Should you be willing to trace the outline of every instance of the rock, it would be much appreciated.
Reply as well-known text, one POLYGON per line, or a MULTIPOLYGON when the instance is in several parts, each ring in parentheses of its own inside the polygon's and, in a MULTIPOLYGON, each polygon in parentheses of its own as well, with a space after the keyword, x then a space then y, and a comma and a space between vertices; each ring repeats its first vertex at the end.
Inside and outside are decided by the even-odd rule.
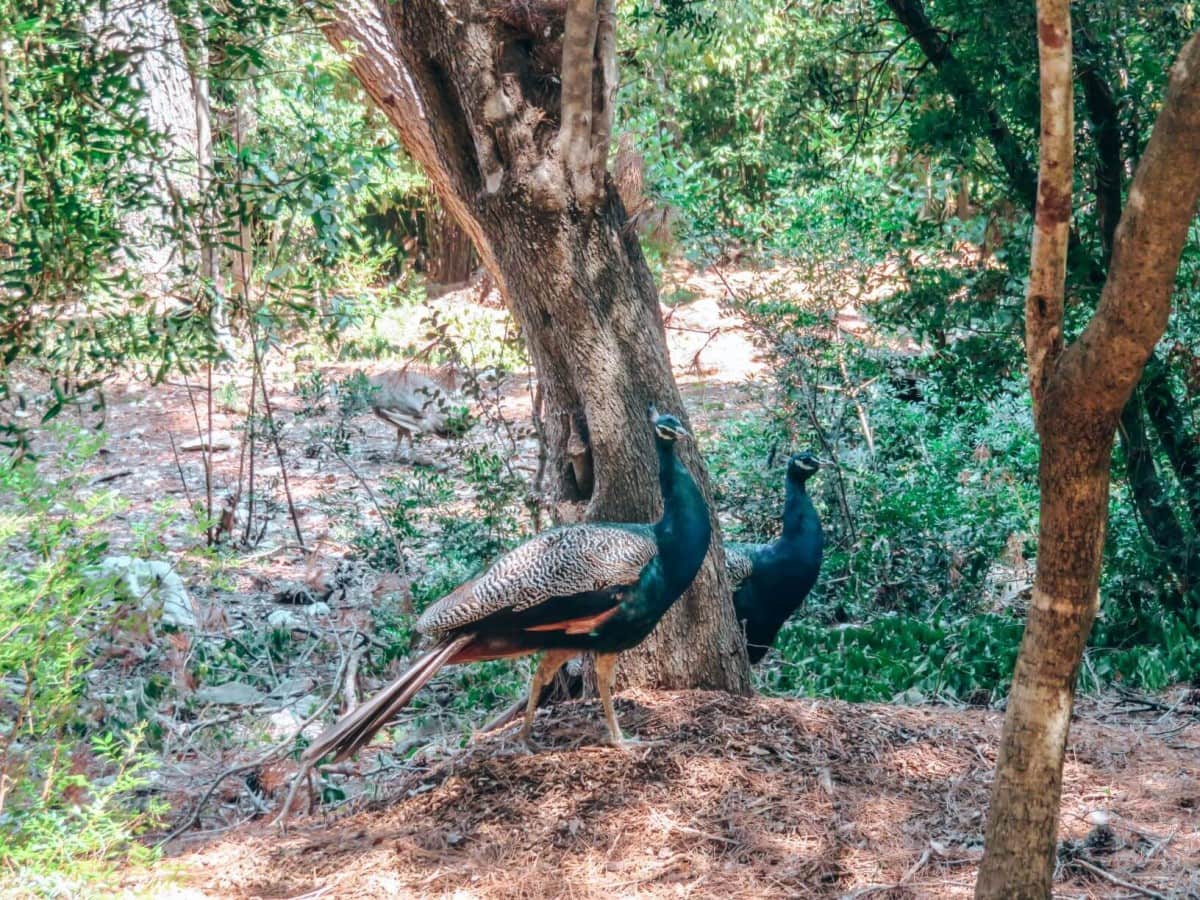
POLYGON ((206 704, 240 706, 251 706, 261 704, 267 700, 267 696, 251 685, 241 682, 234 681, 218 685, 203 686, 195 692, 196 699, 201 703, 206 704))
POLYGON ((284 609, 272 611, 267 618, 267 623, 272 629, 281 630, 290 630, 301 627, 303 624, 301 618, 291 611, 284 609))
POLYGON ((182 580, 169 563, 159 560, 143 560, 128 556, 116 556, 103 558, 93 571, 96 580, 115 579, 113 598, 137 602, 140 608, 146 610, 160 610, 162 623, 178 629, 195 629, 197 625, 195 610, 190 596, 182 580))
POLYGON ((275 711, 269 715, 266 725, 267 731, 272 741, 278 741, 297 733, 303 720, 291 709, 275 711))
POLYGON ((283 681, 273 689, 270 696, 274 698, 288 698, 302 695, 311 690, 314 685, 313 679, 308 677, 294 677, 283 681))
POLYGON ((307 620, 328 616, 332 613, 329 605, 322 602, 318 602, 300 608, 300 614, 288 609, 278 609, 271 612, 267 618, 267 623, 271 628, 281 630, 290 630, 304 627, 307 620))
POLYGON ((211 447, 209 434, 206 432, 199 436, 183 442, 179 445, 181 450, 191 452, 210 450, 214 452, 229 450, 234 444, 232 436, 228 432, 220 431, 214 431, 211 435, 211 447))

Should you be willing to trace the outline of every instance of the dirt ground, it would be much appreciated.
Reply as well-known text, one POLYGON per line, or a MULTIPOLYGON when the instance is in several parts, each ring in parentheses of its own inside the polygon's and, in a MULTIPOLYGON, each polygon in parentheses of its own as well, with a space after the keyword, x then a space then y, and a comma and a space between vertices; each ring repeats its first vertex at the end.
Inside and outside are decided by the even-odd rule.
MULTIPOLYGON (((971 896, 1000 722, 998 712, 732 697, 720 694, 629 692, 617 702, 623 728, 643 742, 623 751, 595 745, 601 728, 595 703, 566 704, 540 716, 535 734, 542 751, 528 755, 504 735, 488 737, 461 751, 434 759, 419 755, 380 786, 383 798, 332 818, 296 818, 285 836, 265 827, 250 827, 182 853, 167 864, 174 883, 139 883, 139 888, 192 898, 439 897, 469 898, 762 897, 929 898, 971 896)), ((1200 897, 1200 722, 1091 701, 1073 726, 1066 770, 1056 897, 1200 897)))

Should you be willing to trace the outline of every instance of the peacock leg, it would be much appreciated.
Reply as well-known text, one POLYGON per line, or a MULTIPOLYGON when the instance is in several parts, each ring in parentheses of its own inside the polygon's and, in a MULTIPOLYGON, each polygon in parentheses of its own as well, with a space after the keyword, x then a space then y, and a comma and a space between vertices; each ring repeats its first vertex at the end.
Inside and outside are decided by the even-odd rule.
POLYGON ((532 725, 542 689, 551 681, 562 666, 575 655, 577 651, 551 649, 545 651, 532 678, 523 724, 518 736, 524 742, 529 743, 532 725))
POLYGON ((610 741, 615 746, 621 746, 623 742, 622 734, 618 725, 613 705, 612 693, 615 680, 615 673, 618 654, 601 654, 596 655, 595 666, 599 691, 610 741))

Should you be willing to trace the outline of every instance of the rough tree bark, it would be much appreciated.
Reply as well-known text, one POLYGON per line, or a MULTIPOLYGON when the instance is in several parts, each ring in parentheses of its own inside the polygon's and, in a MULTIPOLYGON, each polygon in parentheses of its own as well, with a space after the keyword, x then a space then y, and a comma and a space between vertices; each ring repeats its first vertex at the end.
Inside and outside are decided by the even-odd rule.
MULTIPOLYGON (((655 456, 645 414, 648 403, 683 414, 683 406, 671 374, 655 285, 606 170, 615 81, 612 0, 581 0, 509 3, 480 0, 336 0, 323 28, 331 43, 347 49, 353 71, 398 132, 408 152, 422 166, 446 208, 470 236, 523 331, 544 393, 551 486, 565 499, 586 501, 588 519, 649 520, 658 514, 655 456), (568 449, 573 435, 582 441, 594 475, 592 488, 577 483, 568 449)), ((670 688, 702 686, 740 691, 748 690, 748 668, 729 600, 717 527, 712 551, 695 583, 646 643, 622 657, 622 681, 670 688)), ((706 473, 697 451, 690 444, 682 455, 708 494, 706 473)))
POLYGON ((1042 115, 1041 158, 1031 274, 1026 310, 1026 340, 1036 427, 1041 438, 1041 515, 1034 592, 1005 717, 976 897, 985 898, 1045 898, 1050 896, 1065 747, 1079 664, 1096 612, 1106 517, 1113 436, 1123 409, 1166 325, 1180 253, 1200 195, 1200 34, 1187 42, 1172 70, 1165 102, 1137 171, 1115 236, 1112 262, 1095 315, 1077 341, 1063 347, 1063 297, 1071 204, 1073 144, 1070 17, 1067 0, 1038 0, 1038 25, 1042 115))

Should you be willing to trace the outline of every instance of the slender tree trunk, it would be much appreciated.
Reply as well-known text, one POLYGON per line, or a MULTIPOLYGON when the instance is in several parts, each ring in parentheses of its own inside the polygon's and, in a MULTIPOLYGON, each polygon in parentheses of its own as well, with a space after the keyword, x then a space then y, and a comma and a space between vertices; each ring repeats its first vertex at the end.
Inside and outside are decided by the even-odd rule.
POLYGON ((944 87, 954 98, 958 108, 967 120, 979 123, 985 132, 1010 182, 1027 208, 1032 208, 1036 196, 1037 184, 1036 176, 1025 155, 1021 140, 1014 134, 998 112, 993 101, 980 91, 956 57, 938 29, 931 22, 921 0, 885 0, 888 6, 911 37, 934 66, 944 87))
MULTIPOLYGON (((659 514, 655 456, 646 411, 649 403, 687 418, 670 369, 656 289, 606 170, 615 65, 609 4, 572 0, 565 6, 530 4, 528 20, 502 21, 484 0, 337 0, 324 32, 336 47, 350 47, 350 66, 428 176, 443 205, 471 237, 526 338, 544 395, 549 485, 567 499, 587 501, 587 518, 614 521, 649 521, 659 514), (582 441, 594 476, 592 488, 578 484, 568 449, 573 433, 582 441), (560 58, 561 70, 547 66, 560 58)), ((648 641, 621 658, 625 683, 748 690, 748 668, 729 600, 718 528, 714 527, 713 548, 698 578, 648 641)), ((711 498, 702 459, 689 443, 681 456, 711 498)))
POLYGON ((1122 411, 1118 432, 1126 459, 1126 472, 1139 516, 1149 532, 1152 542, 1181 584, 1178 592, 1161 594, 1164 604, 1178 611, 1187 608, 1187 599, 1200 585, 1200 557, 1197 553, 1194 538, 1186 532, 1163 490, 1146 431, 1140 392, 1135 391, 1122 411))
POLYGON ((1030 283, 1026 307, 1026 339, 1035 422, 1042 441, 1040 469, 1041 511, 1034 593, 1006 712, 976 896, 982 898, 1048 898, 1051 892, 1064 755, 1079 664, 1095 617, 1106 520, 1113 431, 1155 345, 1165 329, 1180 253, 1200 195, 1200 35, 1188 42, 1172 70, 1167 96, 1134 180, 1113 243, 1113 259, 1097 311, 1080 337, 1068 347, 1063 346, 1063 297, 1071 204, 1073 143, 1071 33, 1067 0, 1038 0, 1038 30, 1041 77, 1041 157, 1030 283))

